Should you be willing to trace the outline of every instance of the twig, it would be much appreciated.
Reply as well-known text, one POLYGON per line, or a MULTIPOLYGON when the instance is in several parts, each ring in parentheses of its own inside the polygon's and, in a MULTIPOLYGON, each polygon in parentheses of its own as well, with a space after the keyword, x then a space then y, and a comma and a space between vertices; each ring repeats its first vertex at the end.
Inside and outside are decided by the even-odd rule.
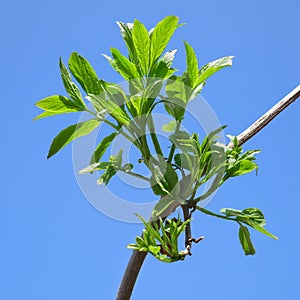
MULTIPOLYGON (((240 146, 241 145, 248 141, 251 138, 262 129, 278 115, 286 108, 297 99, 300 95, 300 85, 299 85, 287 95, 270 109, 262 116, 250 126, 240 134, 236 137, 240 146)), ((229 146, 232 146, 232 143, 230 143, 229 146)))
MULTIPOLYGON (((240 146, 251 138, 263 128, 287 107, 297 99, 300 95, 300 84, 297 87, 275 105, 267 112, 260 118, 248 128, 239 135, 237 137, 240 146)), ((147 254, 146 252, 133 251, 121 283, 116 300, 129 300, 135 283, 139 272, 142 265, 147 254)))

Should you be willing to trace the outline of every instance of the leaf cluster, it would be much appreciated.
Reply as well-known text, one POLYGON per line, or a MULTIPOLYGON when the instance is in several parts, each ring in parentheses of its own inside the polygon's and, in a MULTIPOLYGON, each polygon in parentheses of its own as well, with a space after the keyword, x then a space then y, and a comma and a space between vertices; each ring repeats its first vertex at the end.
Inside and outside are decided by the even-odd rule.
POLYGON ((182 251, 178 251, 178 238, 184 231, 186 227, 191 220, 189 219, 183 222, 181 221, 179 216, 176 218, 168 219, 164 221, 160 218, 160 219, 154 222, 150 223, 146 221, 142 216, 138 215, 139 219, 142 221, 145 226, 141 237, 136 237, 136 244, 129 244, 127 247, 131 249, 136 250, 143 252, 147 252, 151 253, 154 257, 161 261, 171 263, 180 260, 184 260, 186 254, 182 251))
MULTIPOLYGON (((111 133, 102 139, 91 154, 89 165, 79 173, 101 172, 97 184, 108 184, 117 172, 123 172, 148 182, 154 194, 160 198, 153 211, 150 224, 140 217, 145 225, 144 236, 138 238, 132 248, 150 252, 157 258, 164 261, 174 261, 181 258, 177 245, 178 236, 190 222, 190 218, 185 218, 184 222, 171 220, 163 222, 161 221, 179 207, 197 208, 197 203, 206 199, 230 178, 246 174, 258 169, 255 159, 258 150, 243 151, 235 137, 229 136, 234 146, 229 147, 217 141, 219 134, 225 126, 216 129, 201 140, 197 133, 189 133, 181 129, 188 103, 196 97, 202 90, 210 76, 224 68, 232 65, 232 56, 222 57, 199 67, 197 56, 191 45, 184 40, 186 67, 182 75, 172 66, 177 50, 166 50, 168 44, 177 28, 181 26, 176 16, 168 16, 159 22, 153 29, 149 30, 137 19, 132 23, 117 22, 128 51, 126 56, 115 48, 110 48, 110 55, 103 55, 112 67, 127 83, 126 88, 98 77, 90 63, 82 56, 75 52, 70 55, 67 67, 60 57, 59 62, 60 73, 67 95, 52 95, 37 102, 36 106, 44 111, 34 119, 77 112, 88 112, 92 119, 66 127, 53 140, 47 157, 50 158, 75 139, 89 134, 104 122, 112 129, 111 133), (151 177, 135 172, 134 162, 123 162, 122 148, 107 161, 101 160, 111 144, 120 134, 128 140, 138 149, 140 156, 137 163, 143 163, 150 172, 151 177), (160 106, 171 119, 169 123, 164 125, 163 129, 170 133, 169 138, 170 147, 166 150, 162 150, 153 119, 153 112, 156 106, 160 106), (201 186, 211 180, 210 188, 202 194, 197 194, 201 186), (161 230, 157 227, 155 222, 160 222, 161 230), (162 246, 156 245, 158 240, 162 246), (166 253, 161 253, 163 248, 166 253)), ((246 254, 254 254, 248 230, 244 224, 266 234, 262 224, 258 222, 258 218, 250 217, 248 210, 240 211, 234 220, 240 224, 239 237, 246 254)), ((226 210, 224 219, 232 219, 230 212, 226 210)), ((219 215, 208 213, 215 216, 219 215)))

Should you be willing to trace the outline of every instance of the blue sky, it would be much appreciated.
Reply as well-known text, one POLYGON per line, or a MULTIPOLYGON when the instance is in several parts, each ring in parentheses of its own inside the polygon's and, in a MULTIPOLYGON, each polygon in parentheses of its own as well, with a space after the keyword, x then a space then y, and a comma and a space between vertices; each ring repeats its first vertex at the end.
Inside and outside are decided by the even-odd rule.
MULTIPOLYGON (((66 62, 71 51, 77 51, 92 63, 100 77, 113 82, 121 81, 100 54, 109 52, 110 45, 126 51, 114 21, 130 22, 136 17, 150 28, 166 15, 177 15, 187 25, 179 29, 171 41, 170 49, 178 48, 175 66, 182 71, 185 67, 183 39, 188 41, 195 49, 201 64, 225 55, 235 55, 233 67, 222 71, 209 80, 202 94, 212 107, 222 124, 227 124, 226 133, 238 134, 286 94, 299 84, 300 52, 298 13, 300 6, 298 1, 252 1, 245 3, 241 1, 126 1, 102 3, 98 1, 29 1, 12 1, 1 4, 1 60, 2 113, 1 182, 2 195, 0 214, 0 299, 10 300, 17 299, 58 299, 114 299, 117 289, 130 254, 126 247, 142 231, 142 226, 117 221, 104 216, 91 206, 79 189, 73 171, 70 145, 47 162, 46 157, 51 140, 61 129, 77 121, 78 117, 69 115, 32 122, 33 117, 40 111, 32 104, 45 96, 64 93, 58 70, 58 59, 61 55, 66 62)), ((220 189, 208 208, 217 212, 221 207, 260 207, 267 218, 267 229, 279 236, 279 242, 252 231, 257 253, 254 257, 245 257, 239 245, 236 226, 198 214, 193 226, 194 235, 205 235, 205 240, 193 247, 193 256, 182 262, 171 264, 160 263, 149 256, 140 274, 132 299, 181 299, 189 295, 194 299, 252 299, 254 295, 258 299, 296 299, 299 292, 299 222, 298 168, 299 103, 295 103, 245 145, 246 149, 263 149, 258 158, 259 175, 252 174, 232 180, 220 189)))

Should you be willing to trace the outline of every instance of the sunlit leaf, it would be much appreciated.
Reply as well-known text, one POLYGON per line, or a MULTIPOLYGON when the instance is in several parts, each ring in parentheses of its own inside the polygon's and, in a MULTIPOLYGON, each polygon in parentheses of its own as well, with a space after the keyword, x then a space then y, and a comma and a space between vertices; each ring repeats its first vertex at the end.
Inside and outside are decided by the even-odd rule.
POLYGON ((176 124, 177 124, 175 120, 172 120, 166 124, 163 125, 162 128, 165 132, 171 132, 175 130, 176 126, 176 124))
POLYGON ((119 50, 115 48, 111 48, 112 58, 113 56, 115 66, 116 66, 118 72, 127 80, 136 79, 134 78, 139 78, 140 76, 137 69, 135 64, 129 61, 125 56, 121 54, 119 50))
POLYGON ((96 148, 91 158, 91 163, 98 162, 102 157, 109 146, 114 139, 118 134, 118 132, 113 132, 113 133, 105 137, 99 144, 96 148))
POLYGON ((83 89, 86 93, 96 94, 96 95, 102 92, 103 90, 101 83, 95 71, 87 60, 82 56, 75 52, 73 52, 70 57, 69 62, 68 62, 70 70, 72 74, 80 84, 83 89))
POLYGON ((103 99, 101 95, 96 95, 90 94, 86 97, 93 103, 97 103, 103 108, 101 109, 107 110, 108 113, 121 124, 124 125, 128 125, 130 121, 130 119, 125 111, 120 107, 112 101, 110 100, 103 99))
POLYGON ((172 16, 168 16, 159 22, 155 27, 150 37, 151 41, 150 52, 150 66, 154 65, 153 64, 160 56, 165 49, 171 38, 178 25, 178 17, 172 16))
POLYGON ((69 143, 74 140, 80 137, 87 135, 95 129, 100 123, 101 122, 97 119, 93 119, 80 123, 72 125, 63 130, 56 136, 52 142, 47 158, 49 158, 55 154, 69 143))
POLYGON ((85 109, 81 106, 78 106, 78 105, 68 98, 60 95, 55 95, 44 98, 36 103, 35 104, 36 106, 46 111, 54 113, 51 115, 67 113, 73 112, 82 111, 85 109))
POLYGON ((199 70, 198 79, 197 85, 203 82, 215 73, 227 66, 232 66, 232 60, 233 56, 227 56, 208 63, 205 65, 199 70))
POLYGON ((105 171, 100 177, 97 181, 97 184, 102 185, 100 184, 104 184, 107 185, 112 177, 114 176, 121 167, 122 165, 122 159, 123 149, 120 149, 120 150, 116 155, 112 156, 110 156, 109 161, 110 165, 107 167, 105 171))
POLYGON ((72 80, 70 74, 68 70, 64 64, 62 60, 60 57, 59 64, 61 75, 63 82, 65 88, 70 97, 77 105, 81 107, 86 108, 86 106, 84 102, 81 94, 79 89, 76 85, 72 80))
POLYGON ((144 75, 147 75, 149 67, 150 41, 149 33, 145 27, 139 20, 135 20, 132 32, 132 37, 138 59, 140 65, 144 75))
POLYGON ((240 225, 239 232, 239 239, 243 249, 246 255, 254 255, 256 252, 250 237, 250 234, 248 228, 242 225, 240 225))
POLYGON ((98 171, 107 169, 112 164, 109 162, 102 162, 98 163, 94 163, 84 168, 79 171, 79 174, 84 174, 91 173, 95 171, 98 171))
POLYGON ((186 65, 187 63, 186 78, 185 82, 189 87, 193 88, 196 86, 198 78, 198 63, 196 55, 193 48, 185 41, 184 41, 186 53, 186 65))
POLYGON ((177 50, 171 50, 173 51, 169 51, 164 54, 161 59, 158 60, 152 67, 150 71, 149 77, 162 78, 167 78, 173 75, 173 74, 176 70, 172 68, 171 67, 177 50))

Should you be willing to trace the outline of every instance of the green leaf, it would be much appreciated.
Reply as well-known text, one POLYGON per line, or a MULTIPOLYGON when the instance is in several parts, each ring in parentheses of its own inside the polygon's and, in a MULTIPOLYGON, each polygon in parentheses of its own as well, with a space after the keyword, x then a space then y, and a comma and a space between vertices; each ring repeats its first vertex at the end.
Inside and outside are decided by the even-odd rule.
POLYGON ((215 73, 227 66, 232 66, 232 60, 233 56, 227 56, 208 63, 205 65, 199 70, 198 79, 197 85, 200 84, 215 73))
POLYGON ((55 95, 44 98, 36 103, 35 104, 36 106, 46 111, 54 113, 53 115, 74 112, 81 111, 85 110, 81 107, 83 106, 78 106, 78 105, 68 98, 60 95, 55 95))
POLYGON ((79 171, 79 174, 84 174, 91 173, 95 171, 98 171, 107 169, 112 164, 109 162, 102 162, 98 163, 94 163, 84 168, 79 171))
POLYGON ((150 68, 160 56, 165 49, 171 38, 178 25, 178 17, 172 16, 168 16, 159 22, 155 27, 150 37, 151 42, 150 49, 150 68))
POLYGON ((100 185, 104 183, 106 185, 108 184, 110 180, 117 172, 117 171, 113 166, 109 166, 106 170, 97 181, 97 184, 100 185))
POLYGON ((134 20, 134 24, 132 32, 132 37, 134 44, 137 56, 139 62, 144 75, 147 75, 149 67, 150 42, 150 39, 149 34, 147 30, 143 24, 138 20, 134 20))
POLYGON ((226 217, 239 216, 241 215, 242 211, 243 210, 239 210, 230 208, 223 208, 219 211, 222 213, 226 215, 226 217))
POLYGON ((103 90, 101 86, 101 83, 96 73, 88 61, 82 56, 75 52, 73 52, 70 57, 69 62, 69 67, 72 74, 80 84, 83 89, 86 93, 96 94, 96 95, 102 92, 103 90))
POLYGON ((277 240, 279 238, 268 231, 263 227, 266 223, 263 213, 257 208, 249 208, 242 210, 238 210, 230 208, 224 208, 219 211, 224 214, 225 214, 227 218, 234 217, 239 222, 241 222, 250 226, 260 232, 272 238, 277 240))
POLYGON ((51 116, 54 116, 58 114, 55 112, 43 111, 45 112, 43 112, 39 115, 37 116, 33 119, 34 121, 40 119, 51 116))
POLYGON ((174 156, 174 160, 176 164, 177 165, 181 168, 191 171, 193 169, 191 168, 195 168, 197 165, 195 161, 195 157, 194 156, 187 153, 179 153, 174 156))
POLYGON ((170 141, 176 145, 176 147, 186 153, 190 152, 197 155, 198 154, 197 150, 197 146, 193 140, 187 132, 180 130, 169 136, 170 141))
POLYGON ((165 53, 160 60, 157 61, 152 67, 149 74, 149 77, 162 78, 162 79, 167 78, 173 75, 173 74, 176 70, 172 68, 171 67, 172 64, 177 50, 173 50, 165 53))
POLYGON ((263 227, 258 224, 255 222, 251 220, 246 221, 248 222, 243 222, 246 223, 253 228, 258 231, 269 237, 274 238, 272 239, 278 240, 278 237, 275 235, 271 233, 263 227))
POLYGON ((119 50, 115 48, 111 48, 111 52, 114 60, 114 63, 116 67, 118 72, 127 80, 135 79, 136 78, 140 78, 140 76, 136 67, 134 63, 130 62, 126 57, 121 54, 119 50))
POLYGON ((238 161, 231 167, 230 167, 226 170, 226 174, 225 176, 226 178, 231 177, 240 176, 253 171, 253 170, 257 170, 258 167, 257 164, 247 159, 245 160, 238 161))
POLYGON ((196 55, 192 47, 185 41, 184 41, 186 53, 186 59, 187 69, 186 71, 187 77, 185 81, 185 82, 189 87, 193 88, 196 86, 198 78, 198 63, 196 55))
POLYGON ((155 219, 159 218, 160 217, 165 217, 174 212, 177 207, 185 203, 184 202, 184 201, 179 198, 175 198, 169 195, 166 195, 161 198, 155 206, 152 212, 152 218, 155 219))
POLYGON ((123 38, 128 49, 129 55, 129 60, 135 64, 136 65, 138 65, 138 60, 135 47, 134 44, 132 34, 133 27, 134 25, 133 23, 129 23, 117 22, 118 27, 119 26, 121 34, 123 38))
POLYGON ((106 57, 106 59, 115 71, 119 73, 119 71, 116 63, 109 55, 103 54, 102 55, 105 59, 106 57))
POLYGON ((173 75, 175 76, 171 76, 168 80, 165 88, 167 94, 170 99, 176 98, 181 100, 183 101, 187 100, 185 98, 185 85, 181 77, 179 76, 173 75))
POLYGON ((79 106, 85 109, 86 107, 79 89, 78 88, 74 82, 72 82, 71 77, 68 70, 64 64, 62 60, 62 58, 60 58, 59 63, 60 71, 64 86, 71 99, 79 106))
POLYGON ((121 168, 122 164, 122 159, 123 149, 120 149, 120 150, 116 155, 110 156, 109 160, 115 168, 121 168))
POLYGON ((105 171, 98 180, 97 183, 98 185, 105 183, 103 184, 107 185, 112 177, 116 174, 119 169, 121 169, 122 163, 122 159, 123 149, 119 149, 121 150, 116 155, 112 156, 110 156, 109 160, 110 164, 105 171))
POLYGON ((150 245, 149 247, 149 251, 155 255, 159 255, 160 251, 160 246, 154 246, 150 245))
POLYGON ((242 225, 240 225, 239 232, 239 239, 243 249, 245 253, 245 255, 254 255, 256 252, 251 240, 250 235, 248 228, 242 225))
POLYGON ((113 132, 113 133, 105 137, 99 144, 95 150, 92 156, 90 161, 91 163, 98 162, 102 157, 109 146, 114 139, 118 134, 118 132, 113 132))
POLYGON ((74 140, 82 136, 88 135, 91 132, 101 123, 98 119, 92 119, 90 120, 76 124, 70 126, 61 131, 54 139, 50 147, 50 149, 47 158, 50 158, 69 143, 74 140))
POLYGON ((176 124, 177 124, 175 120, 172 120, 168 123, 163 125, 162 128, 165 132, 171 132, 175 130, 176 126, 176 124))
POLYGON ((277 240, 279 238, 262 227, 264 227, 266 223, 263 213, 258 209, 256 208, 248 208, 243 210, 239 216, 237 216, 237 220, 246 224, 250 226, 260 232, 272 238, 277 240))
POLYGON ((111 100, 107 100, 102 98, 102 95, 98 95, 88 94, 87 99, 91 101, 91 102, 99 105, 105 110, 116 120, 121 124, 124 125, 129 125, 130 119, 125 111, 111 100))
POLYGON ((263 214, 262 211, 257 208, 247 208, 242 211, 241 212, 240 216, 244 218, 246 218, 250 220, 254 221, 260 226, 265 226, 266 222, 263 214))
POLYGON ((150 179, 151 188, 156 195, 160 195, 162 196, 171 194, 172 195, 178 195, 179 191, 178 177, 175 171, 172 166, 168 163, 163 163, 158 166, 155 166, 152 172, 153 173, 150 179))

